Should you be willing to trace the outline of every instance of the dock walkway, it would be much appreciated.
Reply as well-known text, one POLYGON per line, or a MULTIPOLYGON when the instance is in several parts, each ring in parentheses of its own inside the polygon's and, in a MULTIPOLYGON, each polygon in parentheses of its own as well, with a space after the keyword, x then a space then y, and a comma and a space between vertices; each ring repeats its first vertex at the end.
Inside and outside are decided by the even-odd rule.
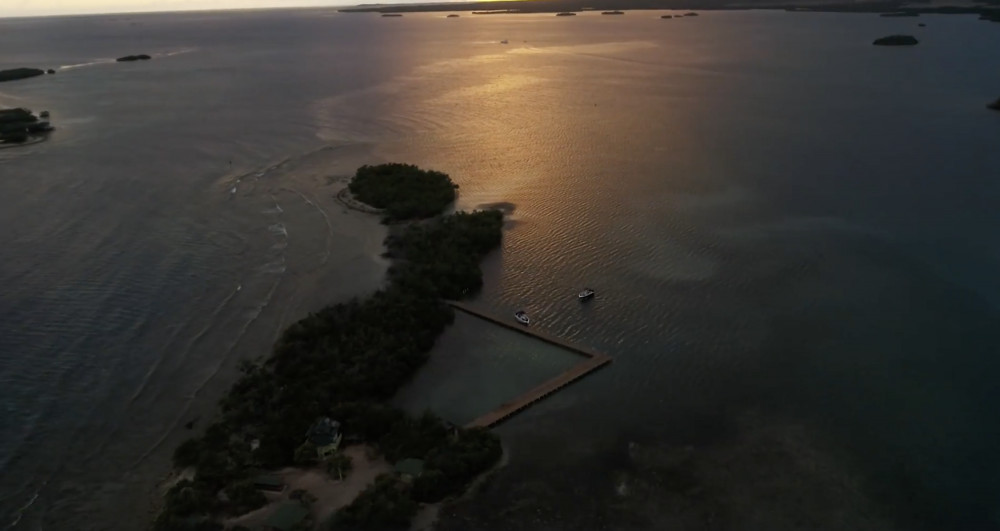
POLYGON ((566 349, 588 359, 577 364, 560 374, 491 411, 475 419, 466 425, 467 428, 478 427, 491 427, 496 425, 555 392, 612 362, 613 358, 592 349, 584 347, 542 331, 502 319, 473 308, 461 302, 449 301, 448 304, 457 309, 480 318, 566 349))

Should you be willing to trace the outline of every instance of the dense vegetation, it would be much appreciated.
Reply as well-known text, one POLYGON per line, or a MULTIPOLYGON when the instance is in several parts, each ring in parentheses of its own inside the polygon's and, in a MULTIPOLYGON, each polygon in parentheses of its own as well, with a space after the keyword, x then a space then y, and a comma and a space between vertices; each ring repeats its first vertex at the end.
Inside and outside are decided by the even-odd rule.
POLYGON ((325 415, 340 421, 347 440, 363 441, 376 447, 391 463, 404 458, 425 459, 425 472, 411 483, 392 477, 380 479, 332 521, 335 529, 380 529, 405 526, 420 502, 433 502, 463 490, 470 479, 495 464, 501 452, 498 439, 486 430, 464 430, 450 426, 429 413, 415 419, 383 403, 425 362, 436 338, 454 319, 452 311, 441 299, 474 292, 482 285, 478 262, 501 241, 502 213, 490 211, 457 214, 412 225, 387 240, 388 251, 397 259, 390 271, 390 285, 367 298, 330 306, 291 325, 276 343, 272 356, 262 363, 243 363, 241 377, 221 402, 221 416, 200 438, 189 440, 175 450, 174 460, 176 467, 196 467, 195 478, 172 487, 166 498, 166 508, 155 523, 158 530, 192 529, 194 525, 205 526, 210 518, 244 512, 264 503, 249 481, 257 471, 292 465, 323 465, 335 478, 350 470, 350 461, 338 453, 323 463, 315 463, 315 450, 303 435, 316 419, 325 415))
POLYGON ((27 141, 32 134, 38 134, 46 132, 51 129, 48 123, 41 121, 29 110, 21 108, 0 110, 0 143, 22 143, 27 141))
POLYGON ((378 476, 375 482, 359 495, 355 502, 337 512, 330 528, 347 530, 362 529, 391 530, 396 529, 404 530, 409 528, 410 521, 418 509, 418 504, 409 496, 409 486, 400 479, 388 474, 378 476))
POLYGON ((434 223, 408 226, 400 238, 391 238, 390 253, 398 261, 389 269, 389 275, 394 285, 401 287, 408 292, 451 299, 461 299, 470 292, 478 291, 482 284, 478 261, 474 262, 461 258, 469 255, 482 256, 500 243, 502 214, 496 211, 469 214, 460 212, 434 223))
POLYGON ((16 69, 0 70, 0 82, 10 81, 24 79, 44 75, 46 71, 34 68, 14 68, 16 69))
POLYGON ((37 119, 30 110, 22 108, 13 108, 11 109, 0 109, 0 126, 14 123, 27 122, 35 122, 37 119))
POLYGON ((413 165, 392 163, 373 166, 366 165, 359 168, 349 185, 350 192, 359 200, 377 208, 384 209, 387 221, 396 221, 430 217, 440 213, 455 200, 455 191, 457 187, 445 173, 429 170, 423 170, 413 165))
POLYGON ((497 438, 486 429, 461 430, 449 428, 433 415, 426 414, 418 419, 406 419, 395 424, 381 439, 380 446, 388 459, 393 460, 416 456, 425 459, 425 468, 421 475, 410 482, 394 476, 380 477, 350 504, 339 511, 331 524, 331 530, 354 529, 367 530, 408 529, 410 519, 420 503, 434 503, 463 490, 471 479, 497 462, 502 452, 497 438))

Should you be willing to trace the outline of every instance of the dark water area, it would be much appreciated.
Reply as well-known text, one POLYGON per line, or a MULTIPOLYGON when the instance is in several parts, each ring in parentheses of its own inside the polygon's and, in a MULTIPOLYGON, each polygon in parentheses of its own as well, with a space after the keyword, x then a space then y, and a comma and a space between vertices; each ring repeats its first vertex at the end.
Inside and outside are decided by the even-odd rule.
MULTIPOLYGON (((280 327, 319 305, 379 285, 378 230, 328 205, 329 187, 361 163, 396 159, 449 172, 460 185, 460 209, 506 201, 512 209, 502 250, 485 262, 486 287, 473 304, 502 315, 524 307, 539 327, 612 354, 615 363, 500 426, 509 461, 470 499, 443 510, 442 529, 997 529, 1000 524, 996 353, 1000 344, 997 221, 1000 117, 984 108, 1000 91, 1000 30, 971 16, 922 16, 926 29, 909 20, 854 14, 707 12, 696 18, 661 20, 658 12, 630 12, 624 17, 533 15, 445 18, 434 13, 392 18, 311 10, 290 11, 0 20, 0 67, 58 67, 58 75, 0 85, 0 105, 50 110, 58 130, 49 142, 0 152, 0 286, 0 519, 12 529, 140 529, 185 421, 208 416, 240 359, 264 355, 280 327), (903 50, 872 47, 872 39, 893 33, 915 33, 921 45, 903 50), (107 61, 130 53, 151 53, 153 61, 124 65, 107 61), (574 296, 584 284, 598 290, 598 299, 582 307, 574 296)), ((465 401, 487 408, 514 388, 562 368, 561 354, 519 343, 508 353, 503 336, 460 321, 442 340, 426 371, 403 394, 453 416, 472 415, 465 401), (474 397, 449 398, 477 387, 495 367, 500 384, 474 397)))

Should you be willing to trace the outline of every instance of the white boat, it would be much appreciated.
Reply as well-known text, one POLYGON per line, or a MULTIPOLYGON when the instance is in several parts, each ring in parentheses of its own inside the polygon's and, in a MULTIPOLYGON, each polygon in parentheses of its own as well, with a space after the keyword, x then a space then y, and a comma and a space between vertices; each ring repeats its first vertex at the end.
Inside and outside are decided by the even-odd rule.
POLYGON ((530 324, 530 320, 526 312, 522 311, 517 311, 514 315, 516 320, 520 323, 526 325, 530 324))
POLYGON ((578 299, 582 301, 590 299, 594 297, 596 293, 595 291, 589 288, 586 288, 578 294, 578 299))

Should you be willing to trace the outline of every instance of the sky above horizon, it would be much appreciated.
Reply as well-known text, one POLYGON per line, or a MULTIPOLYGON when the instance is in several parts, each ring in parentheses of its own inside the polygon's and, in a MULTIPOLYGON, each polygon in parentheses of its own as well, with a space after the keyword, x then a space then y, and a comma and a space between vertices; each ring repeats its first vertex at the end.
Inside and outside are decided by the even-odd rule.
POLYGON ((117 13, 136 12, 200 10, 213 10, 282 7, 306 7, 356 5, 360 3, 410 3, 427 2, 427 0, 20 0, 0 0, 0 17, 37 16, 75 14, 117 13))

